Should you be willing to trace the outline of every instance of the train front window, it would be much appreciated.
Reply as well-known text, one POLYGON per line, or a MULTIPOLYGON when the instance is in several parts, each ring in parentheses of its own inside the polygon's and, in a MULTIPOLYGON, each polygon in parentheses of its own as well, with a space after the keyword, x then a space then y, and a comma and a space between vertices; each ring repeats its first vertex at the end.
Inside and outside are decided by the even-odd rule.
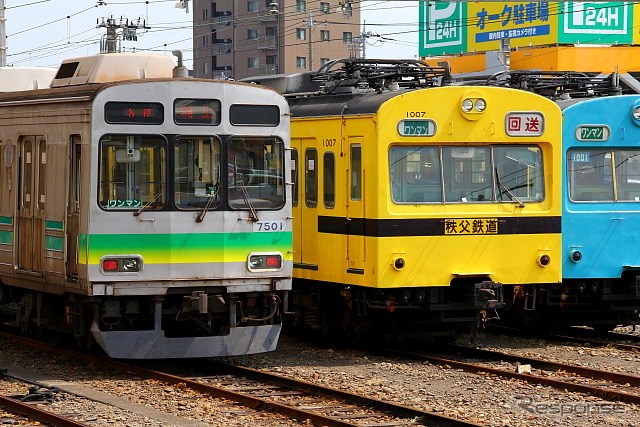
POLYGON ((574 149, 568 151, 567 165, 569 194, 571 200, 577 202, 640 202, 640 150, 610 150, 574 149))
POLYGON ((525 202, 538 202, 543 200, 544 190, 543 182, 542 155, 540 148, 535 146, 494 146, 493 151, 495 190, 498 201, 525 202))
POLYGON ((571 200, 581 202, 605 201, 608 202, 614 201, 612 159, 612 153, 607 150, 577 149, 568 151, 567 168, 567 172, 569 188, 569 196, 571 200))
POLYGON ((493 200, 491 158, 490 147, 484 146, 454 146, 450 147, 443 147, 443 169, 445 173, 445 202, 483 202, 493 200))
POLYGON ((284 144, 280 139, 272 137, 232 137, 229 142, 228 163, 228 190, 229 206, 234 209, 281 209, 285 203, 284 160, 284 144))
POLYGON ((391 198, 396 203, 467 203, 510 202, 518 203, 529 202, 538 202, 544 199, 544 186, 542 166, 542 152, 538 146, 392 146, 389 153, 391 188, 391 198))
POLYGON ((167 143, 163 136, 151 135, 105 135, 100 141, 99 203, 102 208, 108 210, 137 210, 142 208, 149 209, 161 209, 165 207, 167 200, 166 149, 167 143))
POLYGON ((200 209, 206 207, 210 209, 215 208, 220 200, 220 184, 221 180, 220 171, 220 141, 212 137, 200 136, 183 136, 176 141, 175 148, 175 176, 174 189, 176 206, 180 209, 200 209))
POLYGON ((396 203, 411 203, 442 202, 442 194, 439 147, 413 146, 393 146, 390 151, 390 167, 392 198, 396 203))
POLYGON ((617 150, 614 152, 616 185, 616 195, 618 201, 640 201, 640 151, 636 150, 617 150))

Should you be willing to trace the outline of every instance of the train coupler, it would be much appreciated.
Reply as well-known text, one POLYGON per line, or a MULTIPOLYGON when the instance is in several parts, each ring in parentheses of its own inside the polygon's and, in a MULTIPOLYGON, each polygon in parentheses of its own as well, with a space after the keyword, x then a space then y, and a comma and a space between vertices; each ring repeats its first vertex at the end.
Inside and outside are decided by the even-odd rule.
POLYGON ((485 309, 491 309, 500 308, 504 307, 502 284, 498 282, 488 281, 483 281, 475 284, 475 304, 476 308, 485 309))

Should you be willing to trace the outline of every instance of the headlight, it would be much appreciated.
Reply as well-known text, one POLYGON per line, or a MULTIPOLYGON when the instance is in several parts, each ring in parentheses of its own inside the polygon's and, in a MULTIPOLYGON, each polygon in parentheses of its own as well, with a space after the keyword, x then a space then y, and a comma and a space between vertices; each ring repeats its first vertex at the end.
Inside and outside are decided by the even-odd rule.
POLYGON ((486 109, 486 103, 484 99, 477 99, 474 104, 475 111, 482 112, 486 109))
POLYGON ((472 110, 473 106, 473 101, 470 99, 464 99, 462 103, 462 110, 465 112, 469 112, 472 110))

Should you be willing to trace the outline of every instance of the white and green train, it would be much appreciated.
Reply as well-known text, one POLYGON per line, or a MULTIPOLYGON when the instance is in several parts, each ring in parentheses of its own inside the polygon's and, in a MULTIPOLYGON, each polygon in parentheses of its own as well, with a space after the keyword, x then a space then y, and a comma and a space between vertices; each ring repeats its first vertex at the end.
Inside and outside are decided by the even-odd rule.
POLYGON ((275 350, 281 328, 281 317, 291 285, 292 243, 289 136, 289 110, 285 99, 269 88, 240 83, 171 77, 173 58, 138 54, 108 54, 68 60, 61 65, 49 89, 0 93, 0 308, 15 317, 8 321, 28 335, 70 336, 85 347, 97 342, 110 357, 138 359, 225 356, 275 350))

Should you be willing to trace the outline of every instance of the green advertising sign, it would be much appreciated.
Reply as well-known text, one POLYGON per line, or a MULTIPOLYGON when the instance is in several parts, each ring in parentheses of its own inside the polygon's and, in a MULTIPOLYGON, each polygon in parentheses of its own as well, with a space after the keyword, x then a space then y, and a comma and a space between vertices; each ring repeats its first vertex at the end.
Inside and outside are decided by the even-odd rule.
POLYGON ((630 44, 632 40, 632 4, 628 2, 562 2, 563 12, 561 16, 561 23, 562 27, 559 32, 558 41, 562 43, 578 43, 591 44, 607 43, 630 44))
POLYGON ((500 39, 509 39, 510 47, 551 45, 559 43, 584 44, 633 44, 633 28, 639 24, 633 21, 634 2, 550 2, 536 1, 502 2, 493 1, 479 2, 467 2, 421 1, 420 6, 420 33, 419 55, 423 56, 494 50, 500 49, 500 39))
POLYGON ((424 56, 423 50, 428 49, 429 54, 459 53, 467 51, 467 28, 465 24, 466 6, 463 2, 420 2, 419 12, 420 10, 420 55, 424 56))

